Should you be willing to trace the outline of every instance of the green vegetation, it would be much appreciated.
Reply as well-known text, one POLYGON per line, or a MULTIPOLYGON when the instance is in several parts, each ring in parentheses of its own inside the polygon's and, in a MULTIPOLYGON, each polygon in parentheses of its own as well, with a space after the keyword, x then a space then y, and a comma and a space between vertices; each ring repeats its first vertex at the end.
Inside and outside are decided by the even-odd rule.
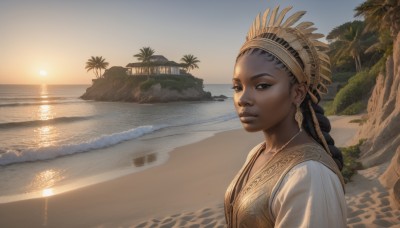
POLYGON ((348 122, 351 123, 359 123, 359 125, 363 125, 368 119, 366 118, 363 118, 359 119, 354 119, 348 122))
POLYGON ((400 30, 400 14, 399 16, 400 8, 400 2, 395 0, 367 0, 355 8, 356 14, 355 16, 364 16, 366 24, 367 24, 366 29, 368 31, 378 31, 379 33, 383 33, 386 31, 390 31, 391 36, 395 37, 400 30))
POLYGON ((156 84, 160 84, 161 88, 162 88, 179 91, 180 92, 183 90, 191 88, 197 88, 202 89, 203 87, 203 79, 197 78, 193 76, 189 75, 156 75, 154 76, 150 76, 150 78, 142 83, 141 82, 140 88, 142 91, 146 91, 156 84))
POLYGON ((326 115, 347 115, 358 114, 366 111, 368 99, 375 85, 377 75, 381 72, 384 73, 386 60, 393 52, 393 44, 394 38, 400 30, 400 2, 389 0, 367 0, 355 8, 356 16, 363 16, 365 21, 357 21, 348 22, 336 27, 328 34, 327 39, 330 43, 330 50, 329 54, 332 66, 332 82, 340 82, 342 86, 332 102, 328 102, 323 105, 326 115))
POLYGON ((363 21, 354 21, 345 23, 333 29, 327 36, 327 40, 333 42, 330 44, 331 48, 330 54, 333 65, 338 65, 343 58, 350 57, 354 60, 356 72, 360 72, 362 69, 362 55, 365 55, 365 50, 374 43, 376 43, 377 37, 376 33, 370 32, 364 32, 365 24, 363 21))
POLYGON ((354 115, 359 114, 365 111, 367 107, 367 101, 365 100, 360 100, 362 101, 357 101, 357 102, 350 105, 340 113, 343 115, 354 115))
POLYGON ((155 52, 152 48, 148 47, 144 47, 142 48, 141 48, 139 53, 134 55, 134 57, 138 58, 139 61, 145 62, 149 62, 151 57, 155 52))
MULTIPOLYGON (((150 47, 145 47, 141 48, 139 53, 134 55, 138 60, 143 62, 144 63, 150 63, 150 59, 153 55, 156 52, 150 47)), ((146 74, 150 74, 150 66, 148 66, 144 69, 146 69, 146 74)))
POLYGON ((332 81, 336 82, 347 83, 350 78, 356 74, 356 72, 339 72, 332 74, 332 81))
POLYGON ((347 84, 343 88, 339 90, 334 99, 333 102, 329 103, 324 107, 326 115, 350 115, 362 113, 366 110, 367 104, 368 99, 372 90, 375 85, 376 78, 379 72, 383 70, 384 65, 386 58, 382 58, 375 66, 368 70, 364 70, 358 73, 349 79, 347 84))
POLYGON ((338 148, 342 151, 344 163, 344 166, 341 172, 343 176, 346 183, 350 181, 352 176, 356 173, 356 170, 361 169, 362 169, 362 164, 356 160, 359 158, 360 152, 359 146, 366 140, 362 139, 360 139, 358 144, 354 145, 355 146, 343 147, 338 148))
POLYGON ((127 74, 125 68, 121 67, 113 67, 104 72, 104 83, 109 83, 112 81, 123 81, 127 85, 133 88, 139 89, 142 91, 146 91, 157 84, 160 84, 161 88, 179 91, 180 92, 188 88, 203 89, 203 79, 197 78, 193 76, 188 74, 184 75, 136 75, 132 76, 127 74))
POLYGON ((108 62, 105 62, 105 60, 102 56, 98 57, 100 56, 93 57, 95 56, 91 56, 91 57, 86 63, 85 69, 88 71, 92 70, 97 78, 99 78, 102 76, 101 71, 102 69, 106 69, 109 64, 108 62))
POLYGON ((201 61, 197 59, 198 58, 190 54, 187 55, 185 55, 181 58, 181 62, 185 65, 185 71, 189 73, 191 69, 199 68, 197 64, 198 63, 201 61))

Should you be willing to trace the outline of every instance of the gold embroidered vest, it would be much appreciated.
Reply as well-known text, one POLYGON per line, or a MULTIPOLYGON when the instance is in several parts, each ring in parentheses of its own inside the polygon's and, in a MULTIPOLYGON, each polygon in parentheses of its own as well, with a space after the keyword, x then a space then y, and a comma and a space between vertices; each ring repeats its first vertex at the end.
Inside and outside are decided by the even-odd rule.
POLYGON ((274 221, 271 209, 271 203, 277 190, 276 188, 283 179, 286 174, 296 165, 306 161, 312 160, 320 162, 334 172, 339 178, 344 190, 344 181, 339 169, 334 161, 326 152, 322 146, 315 142, 293 146, 283 150, 273 157, 249 178, 248 175, 256 159, 265 147, 265 143, 261 143, 257 146, 249 153, 248 158, 245 163, 229 185, 225 194, 224 204, 225 214, 225 218, 229 228, 238 227, 242 228, 249 227, 249 228, 274 227, 274 221))

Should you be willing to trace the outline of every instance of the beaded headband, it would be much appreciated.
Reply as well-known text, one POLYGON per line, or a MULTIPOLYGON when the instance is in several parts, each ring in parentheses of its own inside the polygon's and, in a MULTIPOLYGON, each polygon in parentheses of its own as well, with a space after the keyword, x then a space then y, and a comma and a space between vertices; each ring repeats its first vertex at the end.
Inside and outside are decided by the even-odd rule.
POLYGON ((316 29, 311 22, 302 22, 293 28, 293 26, 307 11, 300 11, 295 13, 283 21, 286 14, 292 7, 290 6, 284 9, 278 15, 279 5, 271 11, 268 7, 263 14, 258 14, 253 23, 246 37, 246 41, 241 48, 239 54, 250 48, 256 48, 264 50, 272 54, 284 63, 291 71, 295 76, 299 82, 305 82, 308 87, 308 92, 314 104, 319 102, 315 94, 318 93, 319 95, 327 93, 327 85, 332 83, 331 79, 330 62, 329 58, 326 52, 329 48, 327 44, 317 40, 325 35, 318 33, 313 33, 316 29), (294 49, 298 54, 302 62, 302 65, 289 50, 294 49), (260 35, 264 35, 262 38, 260 35))

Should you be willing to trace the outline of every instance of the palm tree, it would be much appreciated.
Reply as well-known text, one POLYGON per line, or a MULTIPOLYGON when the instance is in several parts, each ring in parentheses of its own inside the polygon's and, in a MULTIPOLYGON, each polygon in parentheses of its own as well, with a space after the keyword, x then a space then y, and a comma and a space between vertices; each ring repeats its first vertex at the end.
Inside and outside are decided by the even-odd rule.
MULTIPOLYGON (((134 55, 134 57, 135 57, 140 61, 147 64, 148 65, 150 65, 150 59, 153 55, 155 52, 152 48, 148 47, 144 47, 142 48, 141 48, 139 53, 134 55)), ((148 66, 146 69, 148 75, 150 71, 149 72, 150 67, 148 66)))
POLYGON ((187 54, 189 55, 184 55, 181 59, 182 64, 186 65, 184 66, 185 70, 189 73, 190 70, 197 68, 199 68, 197 64, 198 63, 201 61, 197 59, 198 58, 194 56, 191 54, 187 54))
POLYGON ((356 13, 355 16, 364 16, 367 30, 372 31, 378 31, 380 32, 386 30, 386 29, 390 31, 392 37, 395 37, 400 30, 400 1, 396 0, 367 0, 355 8, 356 13))
POLYGON ((371 33, 363 33, 365 25, 363 21, 354 21, 345 23, 333 29, 327 36, 327 40, 331 42, 330 46, 332 47, 330 53, 332 59, 332 63, 335 64, 343 58, 350 56, 354 59, 356 70, 358 72, 362 69, 361 55, 363 54, 370 43, 373 42, 371 39, 376 39, 376 37, 371 35, 371 33))
POLYGON ((96 78, 100 78, 102 75, 101 70, 107 68, 109 64, 108 62, 105 62, 105 60, 102 56, 98 57, 100 56, 93 57, 95 56, 91 56, 91 57, 86 63, 85 69, 88 71, 93 70, 94 74, 95 74, 96 78))
POLYGON ((151 57, 155 52, 152 48, 148 47, 144 47, 140 49, 140 53, 134 55, 134 57, 137 57, 139 61, 145 62, 149 62, 151 57))

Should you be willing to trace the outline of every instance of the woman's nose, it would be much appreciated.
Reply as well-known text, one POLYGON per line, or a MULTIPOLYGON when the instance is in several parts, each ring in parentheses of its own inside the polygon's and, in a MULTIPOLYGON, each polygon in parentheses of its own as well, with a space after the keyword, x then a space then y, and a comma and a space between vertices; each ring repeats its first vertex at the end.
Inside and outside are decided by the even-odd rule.
POLYGON ((253 105, 254 101, 253 103, 251 96, 248 91, 244 90, 239 94, 238 93, 238 97, 237 102, 238 106, 242 107, 249 106, 253 105))

